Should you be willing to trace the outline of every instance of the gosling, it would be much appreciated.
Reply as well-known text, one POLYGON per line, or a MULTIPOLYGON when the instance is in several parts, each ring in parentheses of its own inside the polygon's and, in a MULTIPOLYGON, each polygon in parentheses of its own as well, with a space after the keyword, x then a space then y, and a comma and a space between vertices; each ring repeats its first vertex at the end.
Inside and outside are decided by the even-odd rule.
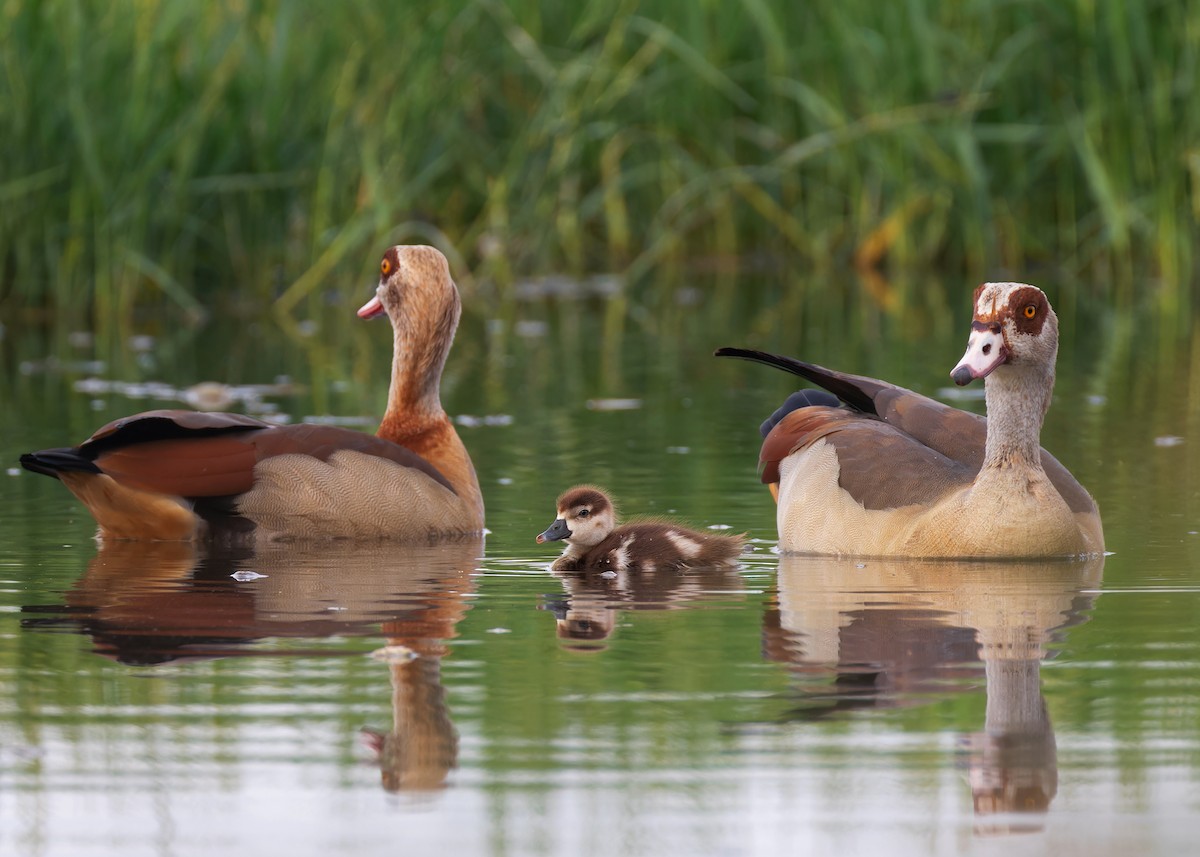
POLYGON ((617 511, 609 495, 600 488, 587 484, 567 489, 556 502, 557 516, 552 525, 535 538, 538 543, 563 540, 567 546, 564 552, 551 566, 553 571, 600 570, 653 572, 657 570, 734 565, 743 549, 744 536, 698 532, 669 522, 648 520, 617 526, 617 511))

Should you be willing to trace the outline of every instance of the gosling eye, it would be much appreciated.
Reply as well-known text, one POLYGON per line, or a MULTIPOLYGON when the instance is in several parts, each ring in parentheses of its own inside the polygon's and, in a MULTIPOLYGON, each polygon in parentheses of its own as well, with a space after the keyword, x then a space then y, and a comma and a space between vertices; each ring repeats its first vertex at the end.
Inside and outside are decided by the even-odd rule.
POLYGON ((1026 318, 1032 319, 1036 315, 1037 311, 1037 307, 1034 305, 1028 305, 1024 308, 1023 312, 1026 318))
POLYGON ((385 257, 381 262, 380 268, 382 276, 388 276, 392 270, 392 265, 391 260, 385 257))
POLYGON ((584 518, 588 517, 589 513, 588 509, 584 508, 578 512, 577 517, 584 518))

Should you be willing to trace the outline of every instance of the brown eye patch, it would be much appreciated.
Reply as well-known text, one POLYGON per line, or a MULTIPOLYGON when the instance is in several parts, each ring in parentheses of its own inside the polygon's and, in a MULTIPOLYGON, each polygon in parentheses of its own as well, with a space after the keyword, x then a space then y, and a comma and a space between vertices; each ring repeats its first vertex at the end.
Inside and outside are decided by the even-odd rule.
POLYGON ((1017 329, 1024 333, 1036 336, 1041 333, 1047 314, 1047 301, 1045 296, 1040 290, 1032 288, 1022 288, 1013 292, 1009 301, 1010 313, 1016 322, 1017 329))
POLYGON ((385 277, 389 276, 397 270, 398 262, 395 247, 386 252, 380 264, 381 275, 385 277))

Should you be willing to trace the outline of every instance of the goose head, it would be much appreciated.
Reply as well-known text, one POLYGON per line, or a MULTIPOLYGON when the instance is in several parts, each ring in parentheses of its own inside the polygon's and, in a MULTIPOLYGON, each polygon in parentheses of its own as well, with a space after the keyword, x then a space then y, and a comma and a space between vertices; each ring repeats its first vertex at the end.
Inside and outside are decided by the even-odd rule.
POLYGON ((1017 370, 1032 369, 1043 373, 1048 369, 1052 379, 1058 344, 1058 321, 1045 294, 1037 287, 1021 283, 1004 282, 979 285, 974 294, 974 313, 966 352, 950 374, 956 385, 964 386, 974 380, 987 377, 1003 366, 1017 370))
POLYGON ((609 496, 601 489, 588 485, 580 485, 567 490, 556 501, 556 518, 549 528, 537 536, 536 541, 542 543, 549 541, 564 540, 574 547, 591 547, 603 541, 616 528, 616 510, 609 496))
POLYGON ((983 377, 988 418, 984 470, 1000 469, 1019 461, 1035 470, 1040 468, 1039 435, 1053 392, 1058 341, 1058 321, 1045 293, 1027 283, 984 283, 975 290, 973 319, 966 352, 950 374, 955 383, 961 386, 983 377))
POLYGON ((388 316, 394 330, 395 351, 393 365, 392 394, 387 409, 414 408, 441 411, 438 396, 441 375, 461 313, 461 301, 444 255, 434 247, 397 245, 388 249, 381 260, 379 280, 374 296, 356 312, 360 318, 371 319, 388 316))

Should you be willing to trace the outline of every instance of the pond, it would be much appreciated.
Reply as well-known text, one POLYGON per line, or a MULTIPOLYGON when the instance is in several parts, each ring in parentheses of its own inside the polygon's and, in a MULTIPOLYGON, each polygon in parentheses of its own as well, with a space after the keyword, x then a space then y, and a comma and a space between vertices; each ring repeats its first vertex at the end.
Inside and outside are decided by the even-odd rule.
MULTIPOLYGON (((970 286, 915 283, 885 291, 851 282, 829 291, 720 277, 633 296, 529 284, 524 299, 490 308, 472 293, 442 389, 484 486, 489 532, 483 541, 425 549, 273 547, 256 552, 93 542, 93 522, 58 483, 14 468, 20 452, 77 442, 109 419, 216 391, 230 406, 374 428, 387 390, 389 331, 352 318, 366 287, 286 318, 225 316, 196 329, 158 319, 102 335, 9 322, 0 355, 0 713, 0 853, 20 856, 451 853, 460 855, 1175 854, 1193 851, 1200 827, 1200 347, 1157 327, 1154 314, 1125 318, 1082 302, 1059 302, 1063 331, 1056 395, 1042 440, 1099 500, 1110 555, 1092 562, 959 564, 785 557, 776 552, 773 501, 756 477, 757 425, 797 384, 768 368, 710 357, 716 345, 763 347, 944 397, 968 333, 970 286), (553 546, 535 544, 562 489, 585 480, 610 487, 626 515, 660 515, 748 534, 751 549, 736 570, 610 578, 550 573, 553 546), (202 381, 243 386, 194 389, 202 381)), ((981 399, 952 400, 979 412, 981 399)))

